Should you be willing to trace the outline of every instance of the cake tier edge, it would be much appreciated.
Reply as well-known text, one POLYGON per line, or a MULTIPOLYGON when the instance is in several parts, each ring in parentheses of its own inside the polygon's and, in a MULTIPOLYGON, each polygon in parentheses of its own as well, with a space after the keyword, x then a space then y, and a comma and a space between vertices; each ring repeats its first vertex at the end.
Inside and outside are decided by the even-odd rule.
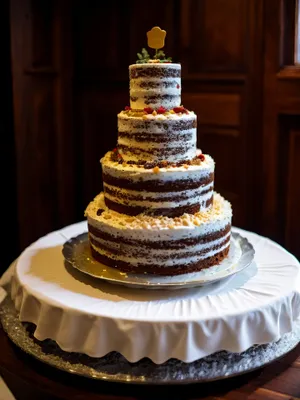
POLYGON ((113 161, 113 153, 109 152, 101 159, 105 201, 107 206, 117 212, 129 215, 136 215, 145 212, 155 215, 165 215, 173 217, 188 213, 193 214, 199 211, 204 211, 210 208, 213 200, 214 178, 214 160, 208 155, 203 155, 204 161, 197 160, 182 165, 150 168, 146 165, 138 165, 113 161))
POLYGON ((230 244, 232 211, 230 203, 218 194, 214 192, 214 200, 211 209, 204 212, 200 212, 193 215, 185 214, 180 217, 153 217, 142 214, 135 217, 129 217, 109 209, 105 205, 103 193, 101 193, 90 203, 85 212, 88 222, 89 238, 94 258, 107 266, 114 267, 124 272, 156 274, 161 275, 175 275, 198 271, 219 263, 227 256, 230 244))
POLYGON ((158 114, 150 109, 149 113, 142 111, 138 112, 130 110, 120 112, 118 115, 118 149, 124 160, 143 161, 161 161, 165 160, 174 162, 195 157, 196 153, 196 136, 197 118, 195 113, 182 107, 182 112, 178 112, 163 110, 164 112, 158 114))

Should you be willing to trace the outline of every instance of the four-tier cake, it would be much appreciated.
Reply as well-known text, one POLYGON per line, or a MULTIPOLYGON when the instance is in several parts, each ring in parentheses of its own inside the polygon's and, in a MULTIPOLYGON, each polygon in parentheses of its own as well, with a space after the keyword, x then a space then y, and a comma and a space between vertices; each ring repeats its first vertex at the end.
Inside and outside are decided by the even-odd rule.
POLYGON ((130 106, 118 114, 118 143, 116 148, 108 153, 101 159, 104 191, 97 196, 88 206, 85 213, 88 221, 89 238, 93 257, 105 265, 127 272, 167 275, 175 275, 198 271, 220 263, 228 254, 230 244, 232 211, 229 202, 214 192, 214 161, 210 155, 204 154, 197 148, 197 118, 194 112, 188 110, 181 105, 181 65, 170 62, 166 59, 146 59, 129 66, 130 88, 130 106))

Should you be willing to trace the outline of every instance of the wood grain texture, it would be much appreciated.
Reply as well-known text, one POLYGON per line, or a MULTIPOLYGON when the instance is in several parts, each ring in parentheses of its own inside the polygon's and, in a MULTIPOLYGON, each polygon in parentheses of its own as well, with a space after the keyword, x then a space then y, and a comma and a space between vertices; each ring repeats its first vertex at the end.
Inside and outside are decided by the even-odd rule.
POLYGON ((73 141, 73 135, 71 123, 71 90, 72 70, 69 63, 70 57, 68 50, 71 46, 64 32, 68 22, 65 12, 67 3, 61 6, 56 2, 25 2, 11 1, 11 19, 12 61, 16 159, 18 202, 19 230, 21 248, 25 247, 40 236, 56 228, 74 221, 74 205, 69 198, 74 198, 73 141))
MULTIPOLYGON (((115 0, 106 3, 80 0, 61 2, 48 0, 44 2, 11 0, 11 49, 16 181, 18 226, 20 250, 37 238, 56 228, 82 219, 85 206, 102 188, 99 160, 106 151, 115 146, 117 139, 117 113, 129 103, 128 65, 135 62, 137 52, 146 45, 146 31, 154 25, 159 25, 167 30, 166 53, 182 63, 182 104, 198 113, 198 142, 203 152, 210 153, 216 160, 216 189, 231 200, 234 210, 234 223, 243 228, 267 235, 285 245, 295 233, 289 221, 300 222, 293 204, 288 211, 285 205, 298 203, 296 191, 283 192, 278 167, 281 144, 281 131, 288 131, 290 123, 285 117, 292 119, 300 114, 300 90, 299 67, 284 64, 290 59, 288 40, 293 31, 293 24, 287 21, 292 8, 283 0, 153 0, 150 6, 135 0, 128 3, 115 0), (285 196, 296 196, 295 201, 285 196)), ((289 148, 292 142, 287 141, 286 151, 296 160, 298 148, 294 154, 289 148)), ((289 185, 291 189, 297 174, 293 173, 289 185)), ((299 256, 299 251, 293 244, 290 248, 299 256)))
POLYGON ((287 355, 262 369, 235 378, 227 379, 211 383, 195 385, 163 386, 125 385, 111 384, 81 377, 59 371, 30 357, 13 345, 0 327, 0 372, 7 384, 18 400, 31 399, 37 400, 44 399, 89 399, 93 400, 150 399, 171 399, 242 400, 298 400, 300 396, 300 370, 299 366, 300 356, 300 345, 287 355))
POLYGON ((284 245, 298 257, 300 257, 299 243, 300 233, 297 227, 300 223, 300 218, 296 208, 300 200, 297 181, 300 171, 300 165, 298 161, 300 154, 298 134, 300 127, 300 91, 299 68, 293 65, 294 50, 291 46, 293 40, 295 17, 291 18, 295 5, 295 1, 278 0, 274 1, 265 0, 265 23, 264 36, 265 44, 264 61, 265 65, 264 74, 264 101, 263 124, 263 166, 264 188, 263 195, 262 232, 284 245))
POLYGON ((247 33, 247 9, 249 5, 249 1, 231 0, 216 0, 212 1, 206 0, 201 1, 195 0, 189 0, 188 2, 182 1, 182 7, 184 11, 182 17, 184 37, 183 42, 185 46, 186 53, 189 52, 188 57, 188 73, 197 73, 200 71, 219 71, 242 72, 245 67, 245 45, 244 40, 247 33))

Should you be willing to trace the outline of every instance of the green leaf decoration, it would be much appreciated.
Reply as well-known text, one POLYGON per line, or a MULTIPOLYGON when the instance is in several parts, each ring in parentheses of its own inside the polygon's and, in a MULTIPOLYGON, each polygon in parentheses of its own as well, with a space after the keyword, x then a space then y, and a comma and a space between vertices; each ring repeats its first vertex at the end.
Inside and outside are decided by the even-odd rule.
MULTIPOLYGON (((138 64, 144 63, 148 63, 151 58, 147 50, 148 49, 142 48, 141 52, 139 53, 137 53, 137 58, 138 58, 136 62, 138 64)), ((172 58, 170 57, 166 57, 166 56, 163 50, 156 50, 155 54, 153 58, 154 59, 156 59, 160 61, 160 63, 167 62, 172 62, 172 58)))
POLYGON ((165 54, 163 50, 158 50, 156 53, 155 58, 158 59, 164 59, 166 58, 165 54))
POLYGON ((142 53, 144 57, 144 59, 150 59, 150 56, 148 52, 144 47, 142 50, 142 53))
POLYGON ((137 53, 138 60, 136 61, 137 65, 139 63, 146 63, 150 60, 150 56, 148 52, 145 48, 142 48, 141 53, 137 53))

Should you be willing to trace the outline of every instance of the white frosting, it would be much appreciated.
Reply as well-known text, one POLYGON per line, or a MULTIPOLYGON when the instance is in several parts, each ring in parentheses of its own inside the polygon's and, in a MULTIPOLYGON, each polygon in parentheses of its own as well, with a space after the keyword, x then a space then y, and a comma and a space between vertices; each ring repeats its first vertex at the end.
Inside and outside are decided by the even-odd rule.
POLYGON ((158 68, 169 69, 176 69, 181 70, 181 64, 177 63, 155 63, 151 62, 153 63, 148 63, 132 64, 129 66, 129 70, 136 68, 143 68, 141 69, 160 67, 158 68))
POLYGON ((193 147, 187 148, 187 150, 178 154, 176 153, 168 155, 162 154, 154 154, 143 151, 141 147, 139 148, 135 148, 135 152, 131 152, 128 148, 125 153, 122 149, 119 149, 119 153, 123 156, 121 157, 126 161, 133 161, 137 162, 141 160, 144 161, 163 161, 163 160, 171 162, 176 162, 189 159, 193 159, 196 155, 196 147, 194 144, 193 147))
POLYGON ((187 140, 185 139, 184 135, 178 140, 173 140, 169 142, 165 142, 145 141, 138 141, 134 139, 127 137, 118 137, 118 144, 132 147, 138 149, 144 150, 151 149, 168 149, 175 148, 179 146, 187 146, 196 147, 196 130, 195 128, 188 131, 192 135, 191 139, 187 140))
POLYGON ((101 231, 119 238, 121 243, 122 238, 137 240, 149 240, 154 241, 177 240, 196 237, 218 231, 224 228, 231 223, 232 211, 230 203, 218 194, 214 192, 214 198, 213 205, 209 210, 192 215, 187 213, 180 217, 171 218, 169 217, 153 217, 143 214, 133 217, 110 210, 105 205, 103 193, 100 193, 88 206, 85 214, 90 224, 101 231), (102 214, 98 216, 97 211, 99 208, 105 210, 102 214))
MULTIPOLYGON (((118 115, 118 131, 123 132, 134 133, 141 132, 141 127, 136 128, 136 125, 140 125, 142 123, 146 123, 149 128, 149 134, 166 134, 166 130, 162 127, 158 126, 155 122, 165 121, 176 121, 180 122, 190 120, 188 121, 193 121, 197 119, 196 115, 193 111, 189 111, 186 113, 177 113, 155 114, 157 115, 149 114, 140 116, 132 115, 125 111, 121 111, 118 115), (151 122, 154 121, 153 125, 151 122)), ((174 131, 174 133, 179 134, 187 134, 189 130, 183 129, 179 131, 174 131)), ((172 130, 172 125, 170 125, 170 130, 172 130)))
POLYGON ((155 174, 152 169, 146 169, 142 167, 139 167, 133 164, 120 164, 117 162, 111 161, 111 152, 108 152, 101 160, 103 172, 116 178, 121 178, 130 180, 134 182, 148 180, 172 181, 179 180, 195 180, 208 175, 214 171, 214 160, 209 155, 205 155, 205 160, 199 165, 189 165, 187 169, 185 166, 166 168, 160 168, 158 174, 155 174))
POLYGON ((140 93, 135 92, 130 96, 134 96, 136 99, 135 101, 130 98, 130 107, 134 109, 143 109, 146 107, 151 107, 156 109, 162 106, 167 109, 172 109, 175 107, 179 107, 181 103, 181 96, 177 95, 178 96, 172 96, 172 98, 167 98, 150 101, 148 97, 149 93, 147 96, 140 93))

